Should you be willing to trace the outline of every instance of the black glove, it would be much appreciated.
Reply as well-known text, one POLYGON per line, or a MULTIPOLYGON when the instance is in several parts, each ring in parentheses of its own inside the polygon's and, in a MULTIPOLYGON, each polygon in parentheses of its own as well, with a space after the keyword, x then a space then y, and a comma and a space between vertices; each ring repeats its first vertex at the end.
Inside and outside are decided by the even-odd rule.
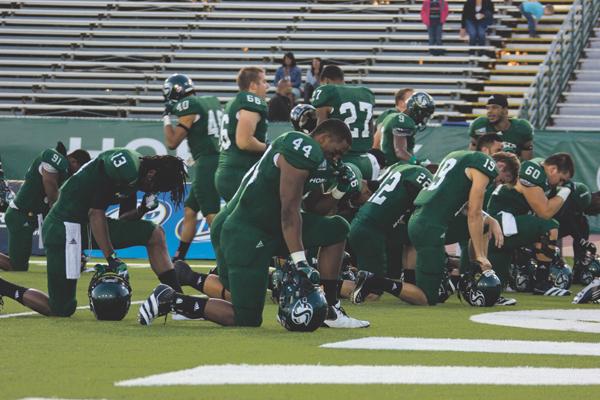
POLYGON ((298 271, 302 273, 314 284, 319 284, 320 282, 320 274, 318 270, 312 267, 305 261, 301 261, 294 265, 298 271))
POLYGON ((129 279, 128 269, 126 263, 121 260, 117 257, 115 253, 106 258, 108 265, 108 271, 112 272, 117 274, 123 278, 128 281, 129 279))
POLYGON ((174 104, 172 101, 168 100, 169 101, 165 101, 165 108, 163 114, 163 116, 171 114, 174 106, 174 104))

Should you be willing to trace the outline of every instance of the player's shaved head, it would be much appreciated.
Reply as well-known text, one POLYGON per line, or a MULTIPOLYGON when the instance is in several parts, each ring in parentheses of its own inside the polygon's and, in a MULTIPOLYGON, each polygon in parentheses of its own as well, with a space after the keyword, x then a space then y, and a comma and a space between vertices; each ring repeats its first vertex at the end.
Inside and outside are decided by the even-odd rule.
POLYGON ((329 135, 333 139, 337 141, 341 141, 345 142, 349 145, 353 144, 352 143, 352 136, 349 128, 343 121, 336 119, 329 119, 324 121, 315 128, 311 134, 315 138, 319 136, 324 134, 329 135))
POLYGON ((327 65, 322 70, 320 78, 321 82, 338 82, 343 83, 344 79, 344 74, 342 70, 339 66, 333 65, 327 65))

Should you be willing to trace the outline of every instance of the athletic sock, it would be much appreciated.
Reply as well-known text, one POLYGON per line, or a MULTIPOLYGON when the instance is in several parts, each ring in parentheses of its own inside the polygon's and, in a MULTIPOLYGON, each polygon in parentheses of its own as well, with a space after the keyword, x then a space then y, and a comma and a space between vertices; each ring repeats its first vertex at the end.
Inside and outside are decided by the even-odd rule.
POLYGON ((398 298, 402 289, 402 283, 391 279, 377 276, 375 276, 366 281, 367 289, 371 292, 378 290, 382 290, 386 292, 391 294, 398 298))
POLYGON ((0 278, 0 296, 5 296, 11 298, 20 303, 23 304, 23 299, 24 293, 29 289, 24 287, 13 284, 0 278))
POLYGON ((185 317, 193 319, 204 318, 204 313, 205 309, 208 299, 200 297, 190 296, 177 293, 174 298, 172 304, 172 309, 177 313, 185 316, 185 317))
POLYGON ((161 283, 168 285, 178 293, 182 293, 182 290, 180 285, 178 281, 176 273, 174 269, 171 269, 167 271, 162 273, 158 276, 158 277, 161 283))
POLYGON ((192 273, 193 279, 194 277, 194 282, 191 286, 197 290, 203 293, 204 293, 204 287, 208 274, 203 273, 199 273, 194 271, 192 273))
POLYGON ((175 254, 174 259, 181 260, 185 260, 188 251, 191 244, 191 242, 186 242, 180 241, 179 247, 178 248, 175 254))
POLYGON ((414 269, 404 269, 403 273, 404 281, 404 282, 414 284, 416 284, 416 274, 414 269))
POLYGON ((325 279, 321 279, 321 283, 324 288, 325 297, 327 301, 328 305, 333 306, 337 303, 338 299, 338 279, 331 279, 327 280, 325 279))

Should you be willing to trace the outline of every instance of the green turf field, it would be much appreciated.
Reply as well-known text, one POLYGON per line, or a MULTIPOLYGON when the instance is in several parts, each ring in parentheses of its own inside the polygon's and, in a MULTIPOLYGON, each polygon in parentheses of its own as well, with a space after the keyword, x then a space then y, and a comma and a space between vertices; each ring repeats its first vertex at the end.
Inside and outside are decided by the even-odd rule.
MULTIPOLYGON (((359 306, 344 305, 351 316, 369 320, 373 326, 359 330, 320 329, 312 334, 289 333, 275 322, 276 307, 269 302, 264 310, 264 327, 254 329, 222 328, 209 322, 158 320, 151 327, 141 327, 136 320, 138 305, 132 305, 126 320, 119 322, 97 322, 87 307, 68 319, 28 316, 0 319, 0 359, 3 367, 0 373, 0 399, 18 399, 31 397, 72 399, 359 399, 535 399, 597 398, 599 386, 535 386, 485 385, 491 381, 482 373, 480 385, 400 385, 396 384, 314 385, 247 385, 116 387, 114 382, 205 365, 238 364, 384 365, 536 367, 573 368, 600 368, 600 356, 586 356, 509 354, 458 352, 330 349, 318 348, 321 344, 373 336, 482 339, 498 339, 600 342, 598 334, 514 328, 474 323, 468 319, 471 315, 483 312, 535 309, 574 308, 570 303, 572 296, 563 298, 535 297, 529 294, 515 294, 520 303, 515 307, 486 309, 473 308, 452 297, 446 304, 430 308, 410 307, 388 295, 380 301, 359 306)), ((150 269, 134 267, 130 269, 134 301, 144 300, 158 281, 150 269)), ((45 265, 34 264, 28 273, 2 273, 3 277, 19 284, 44 290, 46 286, 45 265)), ((83 274, 78 287, 79 306, 87 305, 87 285, 92 274, 83 274)), ((6 298, 2 314, 25 312, 26 308, 6 298)), ((576 308, 597 309, 600 314, 599 305, 581 305, 576 308)))

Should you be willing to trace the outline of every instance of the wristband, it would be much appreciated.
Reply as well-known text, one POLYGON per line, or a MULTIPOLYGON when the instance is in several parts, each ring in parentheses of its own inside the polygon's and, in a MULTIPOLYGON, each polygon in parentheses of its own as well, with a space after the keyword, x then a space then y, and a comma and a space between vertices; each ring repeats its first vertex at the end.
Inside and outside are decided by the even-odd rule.
POLYGON ((165 127, 171 125, 171 123, 170 116, 168 115, 164 115, 163 118, 163 126, 165 127))
POLYGON ((571 192, 571 189, 566 187, 563 187, 557 192, 556 196, 557 196, 563 199, 563 202, 565 202, 569 196, 571 192))
POLYGON ((415 155, 413 155, 409 158, 408 163, 414 165, 418 164, 418 161, 415 155))
POLYGON ((295 252, 290 254, 290 256, 294 264, 298 264, 300 262, 307 262, 305 252, 303 251, 297 251, 295 252))
POLYGON ((331 194, 334 199, 339 200, 345 195, 345 192, 340 191, 337 187, 337 186, 332 189, 331 194))

